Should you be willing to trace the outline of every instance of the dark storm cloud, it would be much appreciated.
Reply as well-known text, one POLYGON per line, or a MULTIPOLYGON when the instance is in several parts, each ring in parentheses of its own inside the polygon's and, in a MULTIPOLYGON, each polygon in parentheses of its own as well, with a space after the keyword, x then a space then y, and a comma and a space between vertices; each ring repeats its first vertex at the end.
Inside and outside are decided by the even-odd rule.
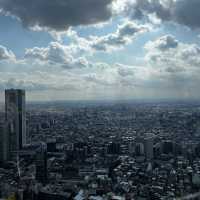
POLYGON ((178 0, 176 4, 175 14, 174 19, 181 24, 183 24, 193 28, 199 28, 200 26, 200 13, 199 8, 200 10, 200 1, 198 0, 178 0))
POLYGON ((185 25, 191 28, 199 28, 200 26, 200 20, 199 22, 200 14, 199 10, 200 6, 200 1, 198 0, 137 0, 133 2, 131 0, 130 2, 127 6, 126 12, 134 19, 148 19, 148 15, 151 14, 156 14, 157 17, 163 21, 170 21, 184 25, 185 25))
POLYGON ((127 5, 126 9, 124 10, 130 14, 132 18, 137 19, 141 19, 147 17, 147 14, 151 13, 155 13, 158 17, 165 20, 170 18, 170 10, 162 5, 161 1, 159 0, 151 0, 153 1, 145 0, 137 0, 133 3, 131 0, 127 5))
POLYGON ((0 0, 0 10, 2 9, 3 13, 15 16, 20 19, 24 26, 31 28, 36 26, 43 27, 56 30, 63 30, 71 26, 94 24, 99 22, 108 20, 112 14, 110 6, 113 0, 0 0))

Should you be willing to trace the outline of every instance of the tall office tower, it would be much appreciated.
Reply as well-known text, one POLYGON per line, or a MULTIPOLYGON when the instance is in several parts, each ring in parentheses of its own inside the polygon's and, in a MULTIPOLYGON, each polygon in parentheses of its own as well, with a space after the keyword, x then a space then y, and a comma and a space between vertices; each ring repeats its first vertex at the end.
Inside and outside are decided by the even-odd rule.
POLYGON ((10 90, 5 90, 5 121, 6 125, 5 134, 5 144, 4 151, 8 153, 5 154, 5 160, 10 159, 13 153, 15 154, 17 152, 22 149, 22 148, 26 143, 26 121, 25 100, 25 92, 24 90, 14 89, 8 89, 10 90))

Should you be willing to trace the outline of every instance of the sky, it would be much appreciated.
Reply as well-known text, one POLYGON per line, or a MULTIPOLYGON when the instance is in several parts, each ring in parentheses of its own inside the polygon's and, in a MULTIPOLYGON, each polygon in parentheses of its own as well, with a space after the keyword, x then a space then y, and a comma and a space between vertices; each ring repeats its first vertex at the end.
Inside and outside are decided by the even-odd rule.
POLYGON ((0 101, 4 100, 4 90, 8 88, 17 88, 26 90, 28 101, 78 100, 118 100, 141 99, 193 99, 198 100, 200 96, 199 88, 200 82, 200 0, 194 0, 69 0, 0 0, 0 101))

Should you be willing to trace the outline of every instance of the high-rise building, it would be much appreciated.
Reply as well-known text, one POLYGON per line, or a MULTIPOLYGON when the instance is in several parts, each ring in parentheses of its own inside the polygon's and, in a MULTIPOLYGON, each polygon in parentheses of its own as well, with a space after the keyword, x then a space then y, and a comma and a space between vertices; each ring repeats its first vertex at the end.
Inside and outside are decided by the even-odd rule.
POLYGON ((121 150, 120 143, 114 142, 112 142, 108 144, 108 146, 107 153, 110 154, 120 154, 121 152, 121 150))
POLYGON ((24 90, 14 89, 8 89, 10 90, 5 90, 5 125, 6 123, 5 133, 4 158, 6 160, 10 159, 12 155, 21 150, 26 143, 26 121, 25 100, 25 92, 24 90))
POLYGON ((4 123, 0 123, 0 162, 3 162, 4 158, 4 141, 5 139, 4 140, 5 136, 5 128, 4 130, 5 126, 4 123))
POLYGON ((137 137, 135 139, 135 152, 136 156, 145 156, 146 160, 150 161, 151 160, 154 158, 154 143, 155 135, 151 133, 146 133, 142 135, 137 135, 137 137))
POLYGON ((47 145, 45 143, 41 143, 39 147, 37 148, 36 153, 35 165, 36 167, 36 180, 42 183, 45 183, 47 180, 47 145))
POLYGON ((145 134, 144 141, 145 152, 145 156, 147 160, 152 160, 154 156, 153 145, 154 147, 154 140, 155 136, 153 134, 149 133, 150 134, 145 134))

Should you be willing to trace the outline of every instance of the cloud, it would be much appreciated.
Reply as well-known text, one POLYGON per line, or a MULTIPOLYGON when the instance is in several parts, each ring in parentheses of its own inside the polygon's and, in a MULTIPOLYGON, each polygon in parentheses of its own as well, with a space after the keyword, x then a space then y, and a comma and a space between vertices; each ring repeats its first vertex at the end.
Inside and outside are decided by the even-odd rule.
POLYGON ((0 89, 3 90, 6 88, 21 88, 29 91, 33 91, 44 90, 51 89, 50 85, 47 83, 39 83, 34 80, 19 80, 21 79, 17 80, 16 78, 9 78, 11 79, 1 80, 0 83, 0 89))
MULTIPOLYGON (((40 65, 46 66, 45 62, 47 62, 53 66, 65 67, 63 65, 65 64, 66 69, 79 69, 78 73, 72 70, 62 70, 58 73, 58 69, 55 69, 55 77, 39 79, 39 83, 42 80, 48 83, 48 88, 62 88, 65 90, 61 85, 71 85, 77 90, 84 90, 86 94, 92 94, 97 97, 105 95, 109 97, 117 96, 118 99, 120 96, 133 97, 150 97, 154 98, 157 94, 158 97, 186 97, 189 95, 197 96, 196 94, 200 80, 198 75, 200 72, 200 47, 195 44, 190 44, 181 42, 172 35, 165 35, 149 42, 145 46, 146 54, 145 59, 146 65, 142 66, 135 66, 119 64, 111 64, 91 62, 84 58, 78 57, 75 59, 74 55, 71 55, 69 46, 61 44, 54 43, 45 48, 36 48, 36 50, 31 49, 26 55, 33 56, 33 59, 38 59, 44 63, 40 65), (72 56, 71 62, 65 62, 67 58, 72 56)), ((125 33, 119 32, 124 36, 126 32, 125 33)))
POLYGON ((172 13, 172 18, 179 23, 187 26, 193 28, 200 28, 200 20, 199 22, 200 14, 199 9, 200 5, 200 1, 198 0, 179 0, 175 2, 175 8, 173 12, 172 13))
POLYGON ((124 77, 126 78, 132 76, 130 77, 134 77, 135 73, 135 68, 132 67, 119 64, 117 64, 117 68, 119 76, 124 77))
POLYGON ((20 73, 14 72, 0 72, 1 79, 0 80, 0 90, 4 90, 6 88, 20 88, 24 89, 28 91, 42 91, 57 90, 61 91, 66 90, 70 91, 72 90, 76 91, 79 90, 79 86, 71 81, 75 79, 72 75, 64 73, 62 74, 58 73, 53 75, 46 72, 33 71, 31 74, 27 72, 20 73), (67 74, 67 78, 65 77, 67 74))
POLYGON ((200 47, 196 44, 189 44, 180 42, 170 35, 165 35, 153 41, 148 42, 145 46, 145 48, 147 51, 146 58, 147 62, 151 63, 152 65, 165 67, 168 69, 168 72, 173 72, 178 70, 180 71, 184 71, 185 69, 198 68, 200 69, 200 47), (175 68, 171 71, 170 68, 175 68))
MULTIPOLYGON (((195 64, 193 59, 198 56, 199 58, 199 47, 191 44, 187 44, 177 41, 177 47, 171 48, 158 48, 159 41, 163 41, 163 38, 168 38, 164 36, 154 41, 151 41, 152 45, 146 45, 146 60, 146 66, 135 66, 119 64, 94 63, 87 61, 93 65, 91 68, 78 68, 81 70, 62 70, 61 67, 58 71, 58 66, 61 66, 62 62, 58 65, 56 62, 50 70, 46 63, 47 55, 46 48, 42 48, 39 57, 40 65, 37 69, 37 63, 32 62, 30 57, 25 59, 26 65, 28 67, 32 67, 26 72, 0 72, 0 88, 1 90, 12 87, 21 88, 25 89, 32 94, 37 94, 33 98, 43 100, 48 98, 53 99, 96 99, 115 98, 119 99, 126 98, 150 98, 179 97, 198 96, 198 93, 200 81, 199 75, 200 69, 200 61, 195 60, 195 64), (162 61, 161 64, 152 58, 150 55, 157 56, 162 61)), ((33 55, 33 62, 36 58, 35 57, 39 53, 35 51, 33 55)), ((20 68, 23 66, 19 62, 16 67, 20 68)), ((58 60, 54 58, 53 62, 58 60)), ((86 61, 82 60, 83 64, 86 61)))
POLYGON ((161 51, 163 51, 175 48, 178 46, 178 41, 171 35, 166 35, 162 37, 161 37, 156 40, 152 42, 148 42, 145 48, 148 49, 157 49, 161 51))
MULTIPOLYGON (((132 19, 139 19, 137 20, 146 19, 144 18, 148 19, 150 17, 147 15, 154 13, 155 13, 158 18, 165 20, 169 20, 171 16, 170 8, 173 1, 174 0, 126 0, 123 5, 123 10, 120 12, 124 12, 124 13, 129 15, 132 19)), ((117 1, 120 2, 120 0, 117 1)))
POLYGON ((25 58, 29 60, 37 61, 41 61, 42 63, 42 65, 55 65, 68 69, 83 68, 90 67, 90 63, 83 57, 74 58, 73 54, 76 52, 76 48, 75 50, 73 46, 68 46, 61 44, 58 42, 51 42, 48 46, 43 48, 35 47, 31 49, 26 49, 25 54, 25 58))
POLYGON ((95 84, 95 86, 99 87, 103 86, 104 87, 111 87, 112 89, 112 86, 116 86, 116 82, 112 81, 114 80, 109 80, 105 75, 104 77, 105 73, 104 75, 100 75, 95 73, 91 73, 87 75, 83 78, 89 83, 95 84))
POLYGON ((96 51, 110 51, 114 50, 119 49, 130 43, 139 35, 143 33, 148 31, 150 29, 146 26, 140 26, 136 24, 129 21, 118 27, 117 31, 114 33, 109 34, 105 36, 97 37, 91 37, 92 41, 90 45, 92 49, 93 49, 96 51))
POLYGON ((177 40, 172 36, 166 35, 149 42, 145 45, 146 53, 145 60, 149 70, 149 76, 144 82, 144 86, 147 87, 147 85, 155 90, 158 89, 157 92, 159 95, 163 93, 161 90, 165 91, 169 97, 182 97, 193 98, 199 97, 198 92, 198 86, 200 83, 199 72, 200 74, 200 47, 196 44, 190 44, 181 42, 177 40))
POLYGON ((35 47, 30 49, 26 49, 25 54, 25 59, 32 59, 34 62, 37 61, 45 62, 51 65, 60 65, 64 68, 68 69, 79 68, 89 68, 94 65, 86 60, 85 56, 90 56, 99 51, 105 52, 109 52, 123 48, 126 45, 130 43, 138 36, 143 33, 147 32, 150 28, 147 26, 140 26, 134 23, 128 21, 117 27, 119 28, 116 31, 116 32, 108 34, 104 36, 98 36, 80 37, 77 32, 71 29, 67 31, 61 32, 61 34, 57 34, 57 32, 51 32, 51 34, 57 41, 51 43, 46 47, 35 47), (69 41, 69 45, 62 44, 64 37, 67 37, 69 41))
POLYGON ((128 0, 124 6, 123 12, 129 15, 132 19, 136 19, 141 20, 141 19, 152 20, 150 19, 153 13, 159 19, 163 21, 169 21, 173 22, 190 27, 191 28, 200 28, 200 21, 198 20, 200 17, 199 6, 200 8, 200 1, 198 0, 128 0))
POLYGON ((28 58, 33 59, 37 59, 43 61, 48 61, 54 63, 61 63, 68 62, 66 61, 71 59, 71 58, 68 53, 71 55, 70 51, 71 49, 66 46, 63 45, 57 42, 51 42, 48 46, 43 48, 35 47, 31 49, 26 49, 25 53, 25 57, 28 58))
POLYGON ((32 28, 39 27, 60 31, 64 30, 72 26, 95 24, 101 22, 106 21, 111 18, 112 14, 111 8, 112 0, 66 0, 56 0, 52 1, 46 0, 22 0, 18 1, 14 0, 0 0, 0 9, 3 14, 7 15, 11 15, 17 17, 22 23, 25 27, 32 28))
POLYGON ((139 25, 130 21, 127 20, 117 27, 117 30, 112 33, 108 33, 107 35, 99 36, 90 35, 87 37, 83 37, 79 36, 77 32, 71 28, 66 31, 61 32, 51 31, 50 34, 57 42, 62 43, 65 38, 69 38, 68 39, 71 43, 71 47, 76 51, 83 54, 92 54, 99 51, 104 52, 110 52, 112 51, 121 49, 127 45, 133 42, 133 40, 137 38, 138 36, 143 34, 147 32, 151 29, 151 25, 139 25))
POLYGON ((14 61, 16 58, 14 53, 10 50, 9 50, 5 47, 1 45, 0 46, 0 61, 3 60, 10 60, 14 61))

